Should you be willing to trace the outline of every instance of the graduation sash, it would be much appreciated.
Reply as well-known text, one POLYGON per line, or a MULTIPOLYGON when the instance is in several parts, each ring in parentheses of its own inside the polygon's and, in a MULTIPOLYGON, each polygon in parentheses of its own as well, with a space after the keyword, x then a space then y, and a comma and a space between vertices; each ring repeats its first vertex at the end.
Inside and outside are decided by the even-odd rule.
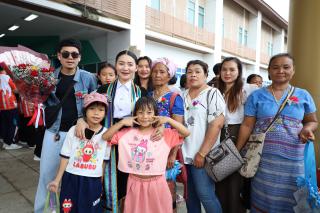
MULTIPOLYGON (((117 182, 117 176, 116 153, 115 146, 111 146, 110 160, 106 164, 104 180, 105 189, 106 197, 106 204, 107 208, 112 210, 113 213, 119 213, 118 205, 117 182)), ((113 124, 114 102, 116 92, 117 84, 117 80, 113 83, 109 84, 107 91, 107 97, 109 101, 109 105, 106 119, 105 120, 105 126, 108 128, 112 126, 113 124)), ((135 85, 132 80, 131 85, 131 111, 133 114, 134 107, 136 102, 141 96, 141 91, 139 87, 135 85)))

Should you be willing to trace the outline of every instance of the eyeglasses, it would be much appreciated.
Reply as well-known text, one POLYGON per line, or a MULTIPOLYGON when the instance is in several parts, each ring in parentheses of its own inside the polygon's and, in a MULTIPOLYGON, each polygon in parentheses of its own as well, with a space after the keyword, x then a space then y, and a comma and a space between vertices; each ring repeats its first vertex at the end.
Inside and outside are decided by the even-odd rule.
POLYGON ((71 53, 72 58, 75 59, 79 57, 81 55, 77 52, 73 52, 63 51, 61 54, 64 59, 65 57, 65 59, 69 58, 69 57, 71 53))

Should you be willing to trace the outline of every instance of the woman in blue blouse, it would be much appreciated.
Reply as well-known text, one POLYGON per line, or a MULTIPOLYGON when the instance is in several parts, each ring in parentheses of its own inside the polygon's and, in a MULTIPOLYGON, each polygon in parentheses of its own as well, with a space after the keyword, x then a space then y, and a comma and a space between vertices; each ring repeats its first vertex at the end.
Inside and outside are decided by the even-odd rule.
MULTIPOLYGON (((318 124, 315 112, 316 108, 313 100, 311 96, 306 90, 299 88, 295 88, 294 92, 287 103, 280 115, 266 135, 259 168, 252 181, 251 192, 251 212, 266 212, 270 213, 287 212, 293 212, 293 208, 296 204, 293 194, 297 189, 296 182, 296 177, 304 175, 304 149, 306 140, 315 140, 314 133, 318 124)), ((260 133, 264 131, 275 115, 279 107, 285 99, 291 87, 290 81, 294 73, 293 59, 288 53, 274 55, 270 60, 268 68, 268 72, 272 82, 270 86, 261 88, 250 95, 245 105, 245 117, 240 129, 237 145, 239 150, 244 146, 251 132, 260 133)))

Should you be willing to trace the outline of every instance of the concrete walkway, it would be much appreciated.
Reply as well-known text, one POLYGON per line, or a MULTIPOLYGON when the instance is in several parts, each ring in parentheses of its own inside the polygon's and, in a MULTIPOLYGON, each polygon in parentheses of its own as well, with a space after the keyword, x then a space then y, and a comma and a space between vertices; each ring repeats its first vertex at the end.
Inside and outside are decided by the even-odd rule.
MULTIPOLYGON (((33 212, 34 198, 37 186, 38 181, 39 169, 39 162, 33 160, 33 149, 25 148, 17 150, 8 150, 0 149, 0 213, 29 213, 33 212)), ((183 203, 178 204, 178 213, 186 213, 185 202, 181 202, 183 203)), ((183 194, 183 189, 180 184, 178 187, 178 193, 183 194)), ((1 141, 0 143, 0 147, 2 147, 1 141)))

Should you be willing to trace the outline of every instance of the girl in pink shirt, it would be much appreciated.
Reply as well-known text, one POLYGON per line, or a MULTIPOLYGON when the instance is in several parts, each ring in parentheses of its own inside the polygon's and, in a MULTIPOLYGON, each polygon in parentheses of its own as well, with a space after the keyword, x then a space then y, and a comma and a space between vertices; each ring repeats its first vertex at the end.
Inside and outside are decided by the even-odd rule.
POLYGON ((189 136, 189 131, 180 123, 168 117, 157 116, 158 114, 156 102, 150 97, 142 97, 136 103, 133 115, 135 117, 129 117, 122 120, 109 128, 103 135, 103 139, 108 141, 112 144, 118 144, 119 150, 119 157, 118 170, 129 174, 127 186, 127 193, 125 201, 124 212, 137 213, 168 213, 172 212, 172 199, 165 177, 165 173, 168 156, 171 148, 183 143, 183 137, 189 136), (156 126, 168 123, 175 129, 165 128, 162 139, 158 141, 151 141, 150 137, 156 126))

